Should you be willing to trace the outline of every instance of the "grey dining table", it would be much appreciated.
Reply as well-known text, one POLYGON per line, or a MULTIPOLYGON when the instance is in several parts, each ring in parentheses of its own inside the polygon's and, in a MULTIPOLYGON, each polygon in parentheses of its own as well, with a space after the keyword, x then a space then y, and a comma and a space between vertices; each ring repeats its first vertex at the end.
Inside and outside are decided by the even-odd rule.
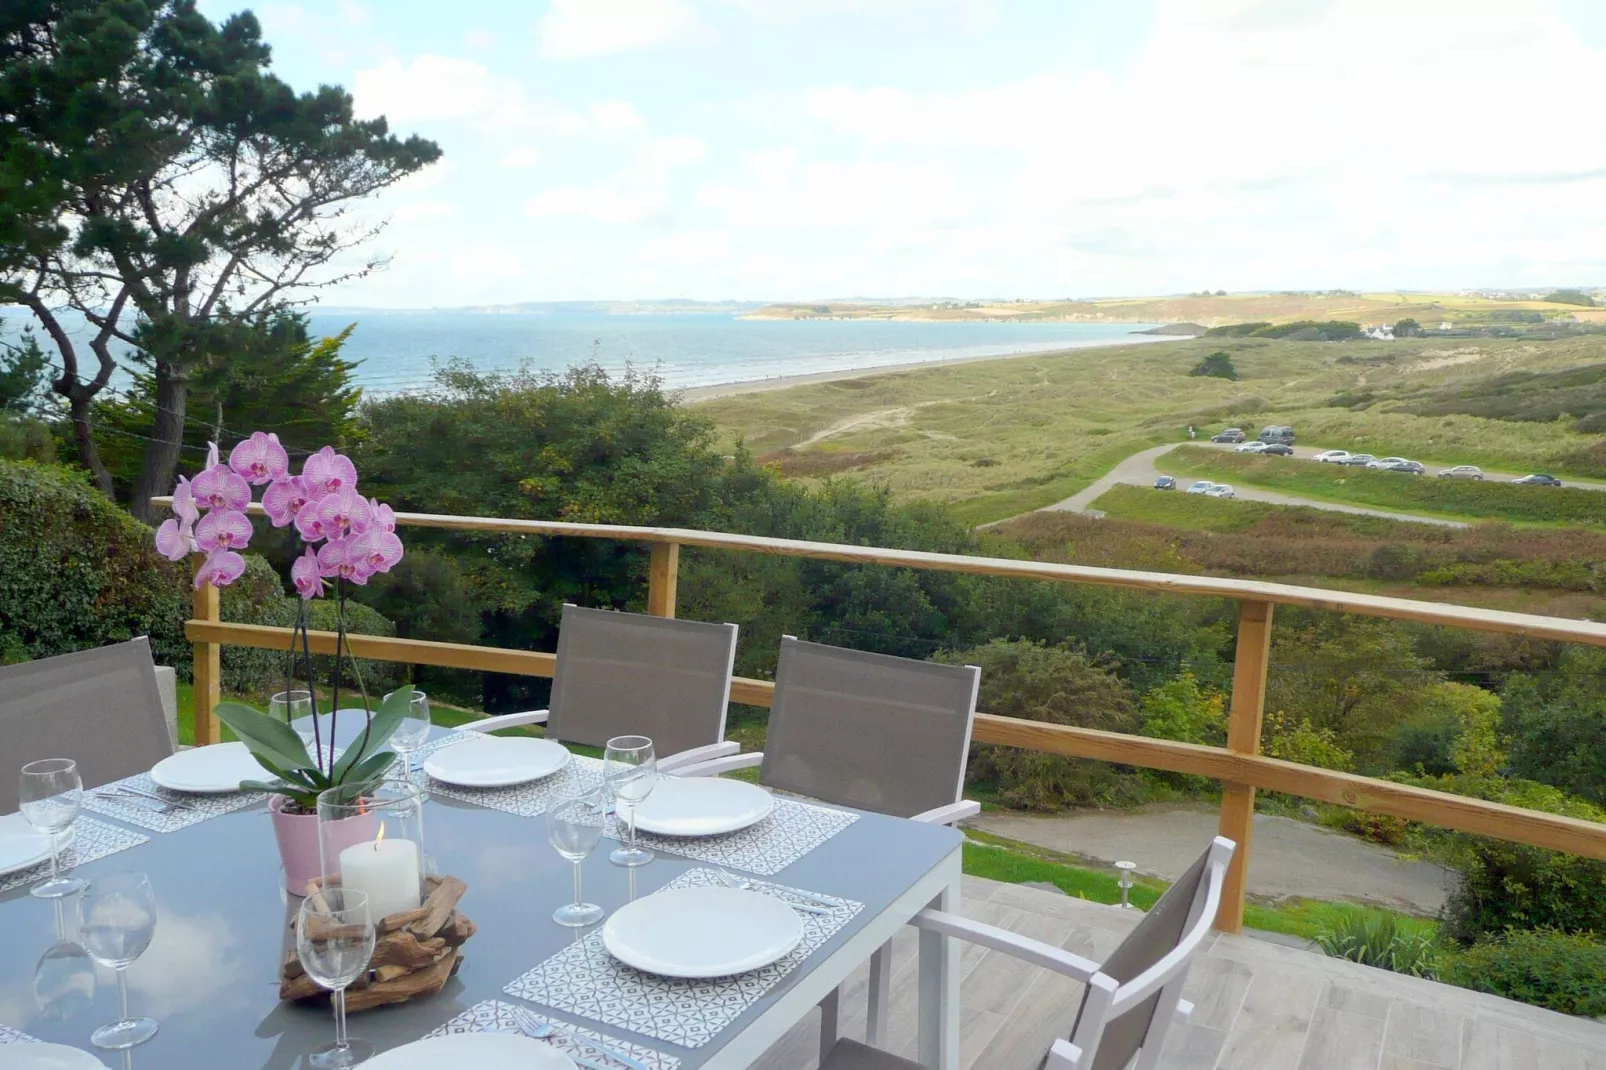
MULTIPOLYGON (((299 902, 281 889, 279 862, 265 805, 260 804, 168 833, 149 833, 149 841, 77 867, 76 874, 90 880, 103 873, 134 869, 149 874, 159 903, 159 922, 150 949, 128 969, 132 1011, 160 1021, 158 1035, 129 1054, 97 1052, 106 1065, 164 1070, 299 1070, 309 1050, 333 1037, 330 1010, 284 1004, 277 997, 277 969, 289 943, 287 922, 299 902)), ((962 834, 955 830, 862 811, 855 822, 766 880, 864 903, 865 909, 705 1045, 689 1049, 535 1004, 523 1005, 552 1019, 572 1022, 677 1057, 683 1070, 735 1070, 749 1066, 923 908, 959 909, 962 834)), ((440 872, 462 877, 469 889, 460 906, 479 928, 465 947, 462 968, 438 995, 351 1015, 350 1030, 384 1050, 418 1039, 483 999, 518 1003, 503 987, 578 938, 550 920, 551 910, 570 898, 570 866, 548 845, 544 821, 433 795, 425 812, 426 847, 440 872)), ((40 956, 71 930, 75 899, 62 912, 19 887, 0 896, 0 1023, 46 1041, 88 1049, 91 1029, 116 1017, 116 987, 105 970, 91 1005, 62 1020, 42 1012, 32 988, 40 956)), ((919 1062, 932 1070, 955 1070, 958 1062, 958 956, 951 940, 922 931, 919 943, 919 1062)), ((702 863, 663 853, 633 873, 609 863, 605 844, 584 863, 586 897, 612 911, 634 898, 649 894, 702 863)))

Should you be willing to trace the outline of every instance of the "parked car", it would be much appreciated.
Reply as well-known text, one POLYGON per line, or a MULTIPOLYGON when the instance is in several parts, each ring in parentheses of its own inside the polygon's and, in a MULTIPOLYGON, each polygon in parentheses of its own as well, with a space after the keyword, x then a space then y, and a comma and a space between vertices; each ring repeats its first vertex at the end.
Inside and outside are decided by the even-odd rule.
POLYGON ((1366 465, 1367 468, 1376 469, 1387 469, 1394 465, 1405 461, 1405 458, 1397 457, 1385 457, 1373 460, 1366 465))
POLYGON ((1552 475, 1544 474, 1531 474, 1511 481, 1516 484, 1529 485, 1552 486, 1558 487, 1563 486, 1562 481, 1552 475))
POLYGON ((1461 465, 1439 471, 1438 476, 1442 478, 1452 478, 1482 480, 1484 476, 1480 468, 1472 465, 1461 465))
POLYGON ((1292 456, 1295 452, 1292 446, 1281 442, 1265 443, 1259 453, 1275 455, 1292 456))
POLYGON ((1200 480, 1202 481, 1196 481, 1187 487, 1185 493, 1194 494, 1206 494, 1218 485, 1210 481, 1200 480))
POLYGON ((1268 443, 1256 440, 1245 442, 1235 447, 1235 452, 1242 453, 1260 453, 1266 450, 1268 443))
POLYGON ((1339 465, 1357 467, 1364 467, 1368 465, 1376 459, 1373 455, 1362 453, 1351 453, 1335 462, 1339 465))
POLYGON ((1224 484, 1215 484, 1203 492, 1207 496, 1215 498, 1232 499, 1236 497, 1235 492, 1232 486, 1224 484))
POLYGON ((1315 455, 1312 459, 1319 462, 1330 463, 1342 462, 1346 458, 1350 456, 1349 451, 1340 449, 1325 450, 1315 455))
POLYGON ((1239 428, 1229 428, 1211 437, 1210 441, 1217 443, 1240 443, 1244 441, 1246 437, 1245 432, 1239 428))
POLYGON ((1420 475, 1425 473, 1425 466, 1418 462, 1401 459, 1387 466, 1385 470, 1407 474, 1420 475))
POLYGON ((1175 477, 1163 475, 1157 478, 1153 485, 1156 490, 1174 490, 1177 485, 1177 481, 1175 477))
POLYGON ((1292 426, 1270 425, 1263 428, 1257 437, 1260 441, 1269 443, 1279 442, 1292 446, 1295 442, 1295 431, 1292 426))

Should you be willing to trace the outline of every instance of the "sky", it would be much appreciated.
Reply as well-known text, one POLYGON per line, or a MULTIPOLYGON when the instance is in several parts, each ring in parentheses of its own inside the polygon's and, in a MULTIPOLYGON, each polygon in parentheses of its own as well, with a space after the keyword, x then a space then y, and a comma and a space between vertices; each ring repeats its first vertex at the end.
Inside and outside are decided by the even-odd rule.
MULTIPOLYGON (((438 141, 444 159, 364 205, 365 214, 389 222, 375 244, 388 267, 325 295, 325 304, 420 308, 536 301, 621 299, 778 300, 910 296, 1051 298, 1290 289, 1444 289, 1606 284, 1606 5, 1594 0, 542 0, 303 0, 255 5, 280 75, 297 88, 339 83, 352 93, 358 113, 438 141)), ((240 9, 238 1, 202 0, 213 19, 240 9)))

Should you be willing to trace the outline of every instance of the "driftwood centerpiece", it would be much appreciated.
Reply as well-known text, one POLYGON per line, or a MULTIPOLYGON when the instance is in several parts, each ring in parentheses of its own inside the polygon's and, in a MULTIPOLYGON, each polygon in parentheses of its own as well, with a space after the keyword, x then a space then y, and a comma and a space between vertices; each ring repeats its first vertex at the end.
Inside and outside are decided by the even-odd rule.
MULTIPOLYGON (((428 895, 420 908, 388 915, 376 923, 376 945, 368 970, 346 990, 347 1010, 353 1012, 438 992, 462 964, 462 945, 477 931, 473 922, 456 908, 467 887, 458 877, 427 878, 428 895)), ((304 973, 292 940, 281 970, 279 998, 295 1002, 327 1000, 329 994, 304 973)), ((322 880, 316 878, 307 884, 308 896, 320 894, 322 880)))

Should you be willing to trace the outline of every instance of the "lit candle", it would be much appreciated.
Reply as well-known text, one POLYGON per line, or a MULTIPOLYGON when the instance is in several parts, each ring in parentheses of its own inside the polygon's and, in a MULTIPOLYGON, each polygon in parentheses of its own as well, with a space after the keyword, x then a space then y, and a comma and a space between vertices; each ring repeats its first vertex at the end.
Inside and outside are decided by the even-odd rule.
POLYGON ((358 843, 341 851, 339 857, 341 883, 343 887, 364 892, 368 895, 371 919, 376 923, 385 916, 419 907, 421 902, 421 872, 419 847, 413 840, 385 837, 382 823, 375 841, 358 843))

